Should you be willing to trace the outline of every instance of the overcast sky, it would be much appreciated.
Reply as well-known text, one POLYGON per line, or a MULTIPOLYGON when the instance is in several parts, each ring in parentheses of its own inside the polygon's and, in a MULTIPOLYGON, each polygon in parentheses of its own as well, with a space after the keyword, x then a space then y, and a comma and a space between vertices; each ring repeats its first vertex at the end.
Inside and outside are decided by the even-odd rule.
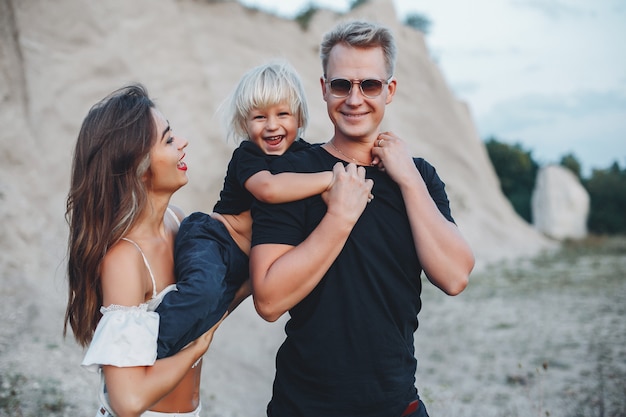
MULTIPOLYGON (((393 0, 400 19, 412 12, 423 14, 432 22, 426 41, 432 54, 457 97, 469 103, 478 129, 483 139, 493 135, 504 142, 521 144, 541 165, 559 161, 564 154, 573 153, 582 164, 586 176, 592 168, 606 168, 616 160, 626 169, 626 20, 626 0, 393 0)), ((344 13, 349 7, 352 0, 239 0, 243 3, 287 17, 292 17, 312 4, 344 13)))

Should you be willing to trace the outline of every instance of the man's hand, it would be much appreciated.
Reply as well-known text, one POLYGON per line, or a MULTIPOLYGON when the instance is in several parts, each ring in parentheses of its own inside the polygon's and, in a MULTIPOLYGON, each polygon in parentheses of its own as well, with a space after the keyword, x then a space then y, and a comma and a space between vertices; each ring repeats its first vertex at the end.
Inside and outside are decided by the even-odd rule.
POLYGON ((418 173, 413 160, 410 150, 405 142, 392 132, 381 132, 377 138, 371 151, 373 159, 379 161, 375 164, 381 171, 385 171, 396 183, 401 184, 406 180, 409 180, 418 173))

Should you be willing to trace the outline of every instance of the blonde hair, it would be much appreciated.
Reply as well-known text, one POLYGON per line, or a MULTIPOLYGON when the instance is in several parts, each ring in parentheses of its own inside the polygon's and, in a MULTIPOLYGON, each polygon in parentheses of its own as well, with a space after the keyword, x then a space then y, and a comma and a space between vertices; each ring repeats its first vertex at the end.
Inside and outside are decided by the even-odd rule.
POLYGON ((223 119, 223 123, 226 128, 227 139, 232 139, 237 143, 243 140, 248 140, 248 133, 246 127, 246 120, 251 111, 264 108, 281 103, 288 102, 292 113, 297 117, 299 128, 298 136, 302 135, 308 123, 308 109, 305 91, 300 78, 296 71, 286 60, 275 60, 253 68, 244 74, 236 87, 220 107, 219 111, 223 119))

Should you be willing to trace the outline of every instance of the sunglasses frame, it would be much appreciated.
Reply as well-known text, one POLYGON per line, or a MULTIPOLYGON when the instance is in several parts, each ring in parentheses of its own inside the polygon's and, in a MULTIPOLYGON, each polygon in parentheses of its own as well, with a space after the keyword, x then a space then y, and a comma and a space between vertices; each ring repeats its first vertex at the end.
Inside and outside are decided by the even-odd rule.
POLYGON ((381 95, 383 91, 383 86, 389 84, 394 76, 390 76, 387 80, 383 80, 374 78, 358 79, 349 79, 340 77, 334 78, 329 80, 325 78, 324 79, 325 84, 329 85, 329 90, 331 95, 336 98, 346 98, 351 94, 354 84, 358 84, 360 92, 364 97, 372 99, 377 97, 381 95), (350 83, 350 87, 346 95, 338 95, 333 93, 333 89, 331 83, 338 80, 346 81, 350 83), (381 83, 381 88, 379 93, 375 95, 370 95, 366 94, 363 90, 362 83, 367 81, 376 81, 381 83))

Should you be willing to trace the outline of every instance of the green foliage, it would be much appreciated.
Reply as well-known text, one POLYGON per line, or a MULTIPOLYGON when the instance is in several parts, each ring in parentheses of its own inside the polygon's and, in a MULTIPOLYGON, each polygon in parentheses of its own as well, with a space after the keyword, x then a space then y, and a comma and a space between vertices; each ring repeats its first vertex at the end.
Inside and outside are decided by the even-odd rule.
POLYGON ((352 10, 356 9, 358 7, 367 3, 368 3, 369 0, 353 0, 351 4, 349 9, 352 10))
POLYGON ((297 15, 295 17, 296 21, 305 32, 308 29, 310 22, 313 17, 319 9, 313 5, 309 5, 309 6, 297 15))
POLYGON ((574 173, 579 180, 583 179, 582 178, 581 173, 581 165, 577 158, 571 153, 570 153, 563 156, 560 161, 560 165, 568 169, 574 173))
POLYGON ((626 233, 626 168, 621 169, 618 163, 614 162, 612 166, 607 169, 595 169, 589 179, 582 181, 589 194, 590 198, 590 215, 588 221, 588 228, 590 232, 604 234, 622 234, 626 233))
POLYGON ((428 17, 422 14, 416 13, 411 13, 406 16, 404 23, 405 25, 413 28, 421 32, 425 35, 429 33, 432 22, 428 17))
POLYGON ((485 142, 488 153, 497 175, 499 178, 502 191, 509 200, 518 214, 528 222, 532 222, 531 209, 531 198, 538 169, 538 164, 533 159, 530 151, 524 150, 520 144, 510 145, 499 141, 494 137, 492 137, 485 142))

